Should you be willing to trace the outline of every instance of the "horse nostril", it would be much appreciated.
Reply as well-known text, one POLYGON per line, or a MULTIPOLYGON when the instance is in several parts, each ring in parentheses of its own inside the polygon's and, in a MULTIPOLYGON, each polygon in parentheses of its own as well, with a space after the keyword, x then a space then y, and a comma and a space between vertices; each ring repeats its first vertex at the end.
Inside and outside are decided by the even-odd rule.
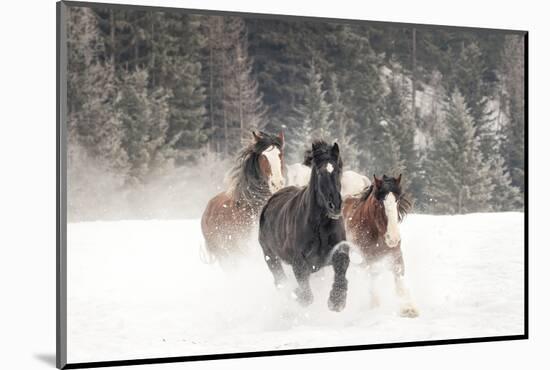
POLYGON ((329 202, 328 205, 328 207, 332 210, 336 209, 335 208, 335 206, 333 202, 329 202))

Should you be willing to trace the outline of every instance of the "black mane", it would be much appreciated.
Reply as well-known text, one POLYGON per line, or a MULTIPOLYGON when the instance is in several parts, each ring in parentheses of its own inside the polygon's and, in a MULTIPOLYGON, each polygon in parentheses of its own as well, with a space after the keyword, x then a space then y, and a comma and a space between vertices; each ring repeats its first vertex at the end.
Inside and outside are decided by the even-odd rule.
POLYGON ((234 200, 238 202, 243 202, 260 208, 271 195, 270 189, 266 180, 262 175, 259 164, 259 158, 263 151, 271 146, 275 146, 281 150, 283 145, 282 140, 276 135, 272 135, 261 131, 257 137, 238 154, 235 166, 228 172, 229 193, 234 200))
POLYGON ((304 151, 304 158, 302 164, 308 167, 311 167, 312 165, 313 158, 313 154, 311 149, 308 149, 304 151))
MULTIPOLYGON (((318 164, 330 161, 333 157, 332 152, 333 146, 322 140, 317 140, 312 143, 312 149, 307 152, 312 153, 307 157, 311 156, 311 162, 310 166, 313 164, 318 164)), ((338 156, 338 160, 337 164, 340 169, 342 168, 342 161, 340 156, 338 156)), ((305 158, 304 163, 305 165, 306 160, 305 158)))

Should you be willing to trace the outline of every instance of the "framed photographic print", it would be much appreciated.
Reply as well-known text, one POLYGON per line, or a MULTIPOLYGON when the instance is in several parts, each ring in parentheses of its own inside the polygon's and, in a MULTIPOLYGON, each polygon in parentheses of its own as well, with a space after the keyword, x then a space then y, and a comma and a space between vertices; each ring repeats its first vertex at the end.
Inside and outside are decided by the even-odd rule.
POLYGON ((527 339, 527 54, 527 31, 458 27, 64 1, 57 3, 57 132, 57 367, 68 368, 198 360, 520 339, 527 339))

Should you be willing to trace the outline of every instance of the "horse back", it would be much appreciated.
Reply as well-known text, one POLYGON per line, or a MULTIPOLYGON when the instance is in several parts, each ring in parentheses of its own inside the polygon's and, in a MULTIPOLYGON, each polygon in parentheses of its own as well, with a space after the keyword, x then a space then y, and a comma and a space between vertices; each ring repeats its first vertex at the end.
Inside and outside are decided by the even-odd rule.
POLYGON ((256 218, 248 207, 240 205, 232 199, 228 193, 222 192, 210 199, 201 218, 201 227, 204 238, 209 248, 214 248, 219 244, 227 242, 227 239, 236 239, 248 235, 252 226, 256 220, 256 218))
POLYGON ((349 240, 357 244, 361 244, 360 241, 359 234, 361 234, 361 230, 364 225, 361 224, 364 222, 365 215, 363 213, 363 202, 359 196, 349 196, 344 198, 342 212, 344 220, 345 229, 349 240))

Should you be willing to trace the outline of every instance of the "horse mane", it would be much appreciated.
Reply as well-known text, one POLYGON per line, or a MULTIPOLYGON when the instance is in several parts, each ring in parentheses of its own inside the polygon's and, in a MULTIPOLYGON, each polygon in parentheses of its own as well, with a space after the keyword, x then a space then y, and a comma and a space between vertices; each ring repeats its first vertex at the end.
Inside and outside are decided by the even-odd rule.
POLYGON ((374 186, 375 185, 371 184, 360 193, 360 201, 363 202, 367 200, 367 199, 371 194, 374 188, 374 186))
POLYGON ((249 143, 246 147, 241 150, 237 156, 235 166, 228 172, 227 179, 229 184, 229 188, 227 192, 234 201, 247 203, 254 206, 262 206, 271 195, 267 181, 264 179, 260 170, 259 161, 261 153, 271 146, 275 146, 281 150, 283 145, 282 140, 276 135, 272 135, 261 131, 258 138, 249 143))
POLYGON ((312 166, 313 158, 313 154, 311 149, 308 149, 304 151, 304 158, 302 164, 308 167, 310 167, 312 166))
MULTIPOLYGON (((333 159, 332 150, 334 146, 328 143, 323 140, 315 140, 312 144, 312 149, 307 151, 304 155, 305 157, 304 164, 309 163, 309 158, 311 158, 311 162, 309 166, 313 169, 313 164, 325 162, 333 159)), ((339 155, 337 159, 337 166, 341 171, 343 164, 341 155, 339 155)))
MULTIPOLYGON (((398 219, 401 223, 407 215, 411 210, 413 206, 413 203, 407 193, 403 193, 399 198, 398 205, 398 219)), ((359 198, 359 201, 356 206, 363 206, 371 195, 373 195, 374 188, 374 184, 372 184, 362 191, 359 198)))
POLYGON ((407 214, 411 211, 413 207, 413 203, 411 199, 410 198, 408 193, 405 193, 400 196, 398 204, 398 218, 399 222, 403 221, 407 214))

